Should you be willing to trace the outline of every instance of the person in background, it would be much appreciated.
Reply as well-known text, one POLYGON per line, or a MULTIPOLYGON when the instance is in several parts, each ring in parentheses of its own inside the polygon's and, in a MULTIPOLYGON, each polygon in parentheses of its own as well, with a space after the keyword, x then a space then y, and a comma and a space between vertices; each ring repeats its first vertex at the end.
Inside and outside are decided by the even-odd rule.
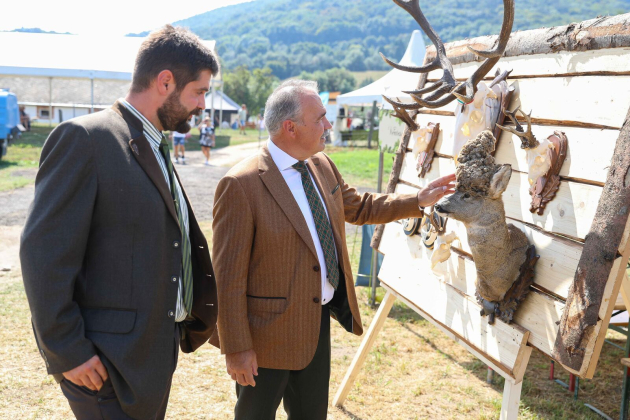
POLYGON ((176 163, 179 164, 179 163, 184 164, 186 163, 185 152, 185 140, 189 137, 188 133, 181 133, 174 130, 171 134, 171 139, 173 143, 173 151, 176 163), (181 156, 181 161, 179 160, 181 156))
MULTIPOLYGON (((21 239, 20 256, 25 292, 30 306, 35 341, 48 371, 57 381, 77 420, 164 420, 179 349, 189 354, 206 343, 215 330, 217 313, 216 285, 207 243, 171 161, 169 146, 162 131, 189 132, 191 117, 205 109, 205 95, 212 79, 219 71, 218 59, 197 36, 184 29, 168 25, 150 35, 142 42, 136 59, 129 93, 108 109, 64 122, 53 130, 43 146, 33 202, 30 206, 21 239)), ((184 379, 194 384, 194 375, 184 379)))
POLYGON ((238 113, 239 133, 240 134, 246 134, 245 127, 246 127, 247 115, 247 109, 246 104, 242 104, 241 109, 239 109, 238 113))
POLYGON ((207 166, 209 165, 210 153, 211 149, 215 144, 215 129, 213 125, 211 125, 209 116, 208 118, 207 116, 199 127, 200 135, 200 145, 203 153, 206 159, 204 164, 207 166))

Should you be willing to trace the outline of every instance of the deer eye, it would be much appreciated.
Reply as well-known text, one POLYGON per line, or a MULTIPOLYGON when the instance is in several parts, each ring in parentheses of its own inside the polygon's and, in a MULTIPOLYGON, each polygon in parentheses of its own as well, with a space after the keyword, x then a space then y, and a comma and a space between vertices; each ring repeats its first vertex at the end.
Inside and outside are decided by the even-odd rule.
POLYGON ((469 193, 465 193, 463 196, 463 198, 468 199, 466 198, 470 198, 470 194, 469 193))

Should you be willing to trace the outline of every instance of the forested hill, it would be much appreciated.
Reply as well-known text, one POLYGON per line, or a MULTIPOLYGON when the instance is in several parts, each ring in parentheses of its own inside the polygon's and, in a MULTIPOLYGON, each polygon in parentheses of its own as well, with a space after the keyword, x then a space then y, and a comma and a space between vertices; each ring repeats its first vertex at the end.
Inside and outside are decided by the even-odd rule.
MULTIPOLYGON (((219 54, 226 68, 232 69, 239 65, 247 65, 250 69, 268 67, 281 79, 307 71, 323 70, 334 67, 344 67, 353 71, 388 69, 377 53, 382 52, 397 60, 404 52, 412 30, 420 28, 414 20, 391 0, 257 0, 252 2, 221 8, 180 21, 174 24, 188 27, 204 39, 216 39, 219 54)), ((502 0, 443 0, 435 1, 421 0, 421 8, 444 42, 499 32, 503 14, 502 0)), ((513 31, 561 25, 593 18, 602 15, 613 15, 630 12, 630 0, 516 0, 516 11, 513 31)))

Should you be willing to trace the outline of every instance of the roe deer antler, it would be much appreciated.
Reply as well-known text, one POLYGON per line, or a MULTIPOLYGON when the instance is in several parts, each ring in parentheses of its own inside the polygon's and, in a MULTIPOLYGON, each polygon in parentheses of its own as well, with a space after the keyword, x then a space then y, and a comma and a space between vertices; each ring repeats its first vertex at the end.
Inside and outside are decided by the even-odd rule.
POLYGON ((386 63, 399 70, 416 73, 426 73, 440 68, 444 71, 442 78, 433 84, 418 90, 404 92, 410 94, 415 103, 403 103, 383 95, 384 99, 392 105, 398 114, 411 110, 423 108, 439 108, 451 102, 457 98, 463 103, 471 103, 477 90, 476 86, 498 61, 504 52, 511 32, 514 18, 514 0, 503 0, 504 6, 504 16, 501 30, 496 47, 490 50, 476 50, 468 45, 468 49, 476 55, 486 59, 474 73, 464 83, 456 85, 452 64, 446 55, 444 44, 423 14, 419 5, 419 0, 392 0, 399 6, 409 13, 417 22, 435 46, 436 50, 436 58, 429 64, 418 67, 404 66, 393 62, 381 54, 386 63), (420 96, 429 92, 434 92, 424 99, 420 96))
POLYGON ((497 124, 500 129, 516 135, 521 139, 521 148, 526 149, 535 149, 540 143, 533 134, 531 130, 531 110, 529 114, 525 114, 519 107, 511 112, 506 109, 504 113, 512 122, 515 126, 515 128, 508 127, 497 124), (526 133, 516 117, 516 113, 518 112, 523 116, 527 124, 527 130, 526 133))

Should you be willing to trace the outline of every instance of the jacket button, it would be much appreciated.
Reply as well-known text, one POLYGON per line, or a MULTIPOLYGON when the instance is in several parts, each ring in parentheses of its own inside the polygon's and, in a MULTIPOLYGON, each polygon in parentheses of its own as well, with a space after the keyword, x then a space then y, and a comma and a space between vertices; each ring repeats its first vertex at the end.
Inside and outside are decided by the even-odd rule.
POLYGON ((169 310, 168 312, 168 316, 169 318, 173 318, 175 314, 173 310, 169 310))
POLYGON ((313 300, 314 303, 319 303, 320 301, 321 300, 317 297, 314 297, 313 300))
POLYGON ((313 269, 315 272, 319 272, 320 269, 319 266, 314 266, 313 269))
POLYGON ((178 277, 176 276, 172 276, 171 280, 174 284, 175 283, 178 281, 178 277))
POLYGON ((173 242, 173 247, 177 249, 178 247, 179 249, 180 243, 180 242, 176 240, 176 241, 173 242))

